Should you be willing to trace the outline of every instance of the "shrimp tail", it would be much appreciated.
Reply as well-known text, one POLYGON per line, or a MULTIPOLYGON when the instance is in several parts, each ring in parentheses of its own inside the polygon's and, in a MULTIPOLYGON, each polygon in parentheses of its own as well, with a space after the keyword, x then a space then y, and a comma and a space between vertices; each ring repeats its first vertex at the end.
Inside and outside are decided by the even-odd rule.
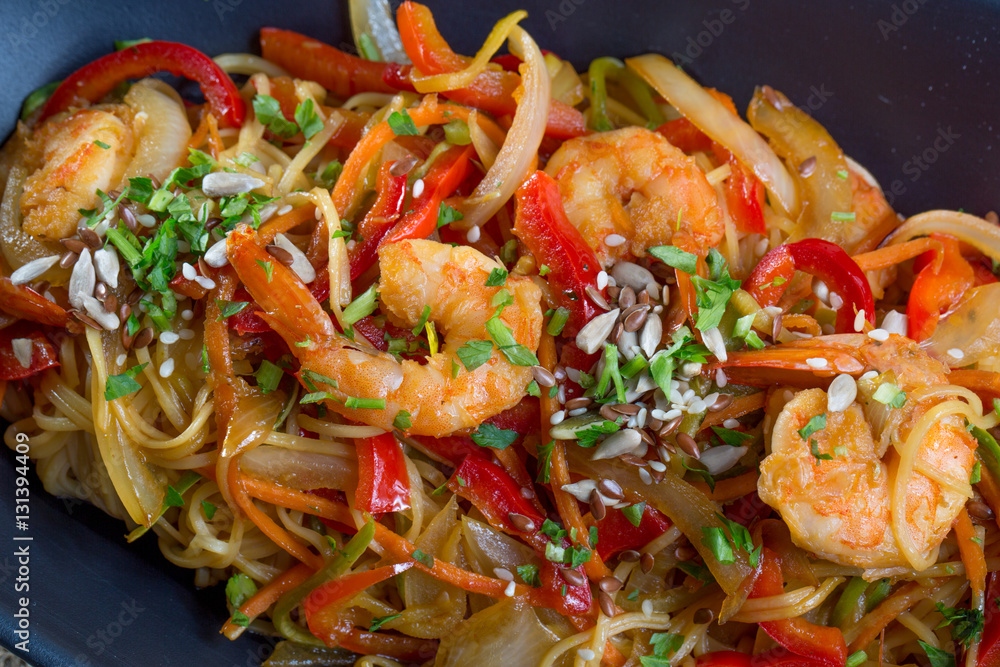
POLYGON ((245 225, 233 231, 227 238, 227 253, 230 261, 244 286, 263 311, 260 316, 286 341, 293 352, 300 348, 303 341, 317 342, 335 336, 337 332, 330 317, 309 290, 288 267, 277 261, 258 245, 255 232, 245 225))

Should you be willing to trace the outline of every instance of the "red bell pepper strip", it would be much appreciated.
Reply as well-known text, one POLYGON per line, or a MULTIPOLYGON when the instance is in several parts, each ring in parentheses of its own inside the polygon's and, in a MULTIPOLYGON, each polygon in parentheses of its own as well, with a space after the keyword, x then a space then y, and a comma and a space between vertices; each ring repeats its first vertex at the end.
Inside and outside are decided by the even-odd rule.
POLYGON ((406 196, 407 175, 403 174, 396 176, 392 175, 391 170, 395 162, 383 162, 378 171, 376 182, 377 197, 375 202, 358 225, 358 236, 362 239, 349 253, 352 281, 371 267, 376 260, 378 247, 381 241, 396 222, 403 209, 406 196))
MULTIPOLYGON (((569 586, 559 572, 559 568, 547 560, 542 563, 539 574, 540 586, 532 591, 532 596, 536 604, 554 609, 565 615, 581 615, 587 613, 592 607, 592 596, 589 585, 579 586, 569 586), (565 594, 562 593, 565 586, 565 594)), ((586 576, 582 566, 575 569, 581 575, 586 576)))
POLYGON ((705 654, 696 658, 695 667, 750 667, 757 664, 751 655, 734 651, 717 651, 705 654))
POLYGON ((486 422, 500 429, 514 431, 522 436, 537 431, 540 415, 540 406, 538 398, 528 396, 515 406, 499 413, 487 419, 486 422))
POLYGON ((662 135, 673 145, 686 153, 707 152, 712 148, 713 141, 687 118, 679 118, 665 123, 655 130, 662 135))
POLYGON ((597 289, 597 276, 602 270, 597 256, 579 231, 567 218, 557 184, 547 173, 538 171, 524 182, 516 192, 516 211, 513 232, 528 248, 535 257, 537 263, 548 267, 547 279, 553 287, 560 306, 568 309, 570 313, 564 333, 572 337, 601 310, 586 294, 587 286, 597 289))
POLYGON ((65 327, 69 318, 68 314, 63 308, 47 299, 26 285, 14 285, 10 278, 6 276, 0 276, 0 311, 4 312, 24 320, 28 320, 42 324, 59 327, 65 327))
POLYGON ((245 104, 236 86, 227 74, 207 55, 187 45, 164 41, 153 41, 138 44, 102 57, 79 69, 64 80, 45 104, 38 122, 83 102, 96 103, 108 94, 119 84, 127 80, 140 78, 164 71, 196 81, 200 86, 210 109, 222 125, 241 128, 245 117, 245 104))
POLYGON ((986 602, 985 623, 979 646, 977 661, 978 667, 994 667, 1000 664, 1000 572, 992 572, 990 575, 985 598, 986 602))
POLYGON ((969 288, 974 285, 976 274, 971 264, 962 257, 958 240, 952 236, 934 233, 929 237, 941 243, 941 252, 938 256, 933 250, 915 259, 914 268, 918 273, 910 293, 907 305, 908 336, 919 343, 933 335, 941 316, 956 306, 969 288))
POLYGON ((622 551, 644 547, 671 527, 671 523, 668 518, 653 508, 647 505, 640 520, 639 526, 635 526, 620 509, 608 509, 606 517, 597 522, 598 539, 597 550, 603 560, 607 560, 613 555, 622 551))
POLYGON ((410 484, 404 458, 400 445, 391 433, 386 433, 377 436, 355 440, 359 464, 359 482, 356 495, 356 506, 362 511, 374 514, 399 511, 410 507, 410 484))
MULTIPOLYGON (((402 4, 397 13, 397 22, 404 49, 418 70, 426 76, 459 71, 467 67, 468 59, 454 52, 438 31, 430 9, 424 5, 408 1, 402 4)), ((478 75, 467 88, 442 92, 444 97, 462 104, 482 109, 498 117, 514 114, 517 108, 514 92, 521 83, 520 75, 511 72, 488 69, 478 75)), ((570 106, 555 100, 551 101, 545 134, 558 139, 567 139, 585 134, 586 128, 582 113, 570 106)))
POLYGON ((717 651, 700 656, 696 659, 695 667, 820 667, 821 663, 810 658, 796 655, 781 647, 777 647, 756 655, 751 655, 733 651, 717 651))
POLYGON ((823 280, 831 292, 835 292, 844 302, 837 315, 837 333, 854 333, 855 312, 864 310, 866 320, 874 326, 874 302, 872 293, 865 274, 845 251, 835 244, 821 239, 809 238, 793 243, 782 245, 768 252, 759 262, 743 286, 757 301, 762 308, 777 303, 793 276, 795 270, 805 271, 823 280))
MULTIPOLYGON (((839 628, 816 625, 799 617, 772 621, 760 622, 759 626, 778 644, 797 656, 801 656, 808 660, 783 661, 770 664, 792 666, 806 663, 818 667, 844 667, 847 657, 847 646, 842 632, 839 628)), ((755 582, 750 594, 750 598, 767 597, 784 594, 782 574, 777 555, 770 548, 764 547, 760 557, 760 573, 755 582)))
POLYGON ((19 322, 0 330, 0 381, 19 380, 32 376, 45 370, 59 365, 57 350, 37 328, 26 322, 19 322), (13 345, 13 340, 25 338, 32 340, 32 347, 30 363, 27 367, 23 366, 14 354, 13 345))
POLYGON ((347 574, 317 587, 303 600, 303 608, 310 631, 330 647, 339 647, 362 654, 375 654, 386 655, 406 661, 422 661, 435 652, 436 642, 418 638, 384 634, 362 630, 356 626, 356 618, 345 610, 352 598, 369 588, 411 568, 416 561, 410 561, 365 571, 347 574))
MULTIPOLYGON (((399 67, 395 64, 366 60, 344 52, 334 47, 296 32, 269 27, 261 28, 260 37, 261 51, 264 58, 280 66, 297 78, 316 81, 338 97, 346 98, 360 92, 378 92, 393 93, 399 91, 399 87, 385 82, 384 74, 399 67)), ((399 83, 404 83, 406 78, 398 77, 399 83)))
POLYGON ((488 459, 492 456, 484 448, 477 445, 467 436, 450 435, 437 438, 426 436, 412 436, 429 456, 457 468, 467 456, 488 459))

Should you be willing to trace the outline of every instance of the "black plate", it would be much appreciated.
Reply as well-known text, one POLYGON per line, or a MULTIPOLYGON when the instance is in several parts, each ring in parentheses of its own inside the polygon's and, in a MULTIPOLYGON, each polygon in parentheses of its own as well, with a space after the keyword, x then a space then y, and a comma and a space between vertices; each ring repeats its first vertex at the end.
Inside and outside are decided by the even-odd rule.
MULTIPOLYGON (((654 50, 671 56, 702 81, 732 95, 744 109, 755 85, 769 83, 817 116, 850 155, 873 171, 900 212, 913 213, 932 208, 961 208, 980 215, 1000 205, 1000 76, 1000 2, 929 3, 925 0, 801 4, 792 0, 633 1, 561 0, 534 3, 498 0, 472 7, 467 2, 430 0, 440 27, 459 52, 474 53, 497 17, 522 6, 532 13, 524 25, 542 46, 573 60, 580 67, 599 55, 626 56, 654 50)), ((31 476, 30 530, 31 542, 14 542, 15 464, 10 451, 0 463, 0 516, 0 644, 15 646, 18 620, 12 617, 21 596, 30 597, 30 653, 19 653, 36 665, 255 665, 271 650, 267 641, 249 637, 232 644, 216 633, 225 616, 221 589, 195 592, 191 573, 167 565, 150 536, 133 546, 123 543, 123 527, 92 508, 46 496, 37 477, 31 476), (30 546, 30 591, 18 592, 17 547, 30 546)), ((297 30, 338 46, 349 42, 345 8, 331 0, 275 4, 261 0, 171 0, 159 3, 87 0, 3 1, 0 46, 0 137, 10 132, 23 98, 36 87, 59 78, 111 49, 113 39, 148 37, 183 41, 213 54, 254 49, 257 28, 266 24, 297 30)))

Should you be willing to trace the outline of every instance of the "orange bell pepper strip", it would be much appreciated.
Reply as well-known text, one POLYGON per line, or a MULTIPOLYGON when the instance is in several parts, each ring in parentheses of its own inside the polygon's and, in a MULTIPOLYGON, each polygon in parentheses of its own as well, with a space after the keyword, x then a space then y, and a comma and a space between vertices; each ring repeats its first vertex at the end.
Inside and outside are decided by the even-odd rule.
POLYGON ((941 252, 937 254, 928 251, 916 259, 914 268, 919 271, 911 289, 907 304, 908 336, 918 342, 925 340, 933 334, 941 317, 956 306, 969 288, 973 286, 975 279, 975 270, 961 255, 959 241, 952 236, 941 234, 931 234, 930 238, 941 243, 941 252))

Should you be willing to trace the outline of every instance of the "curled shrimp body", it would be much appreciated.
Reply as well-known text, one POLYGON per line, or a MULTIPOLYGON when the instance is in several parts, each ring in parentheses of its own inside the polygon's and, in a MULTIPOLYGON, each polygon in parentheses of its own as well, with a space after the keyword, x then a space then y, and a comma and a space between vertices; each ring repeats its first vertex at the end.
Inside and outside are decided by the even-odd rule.
MULTIPOLYGON (((533 376, 529 367, 513 365, 495 348, 486 362, 468 371, 456 351, 469 340, 491 340, 485 325, 496 310, 490 302, 501 288, 484 286, 492 269, 500 265, 471 247, 455 247, 427 240, 402 241, 380 249, 380 298, 382 310, 397 324, 411 328, 421 321, 425 305, 430 307, 429 319, 444 335, 443 349, 427 357, 426 364, 404 360, 351 340, 337 332, 328 314, 289 270, 275 262, 270 284, 257 261, 268 262, 270 257, 257 246, 250 231, 238 230, 229 236, 227 254, 250 294, 264 310, 263 317, 288 343, 310 381, 337 398, 325 401, 328 407, 353 420, 391 430, 400 410, 410 414, 411 425, 407 433, 438 436, 478 426, 482 421, 520 402, 533 376), (347 397, 385 400, 385 409, 352 408, 344 404, 347 397), (336 380, 335 387, 324 379, 336 380)), ((499 319, 510 329, 516 342, 535 352, 542 332, 541 290, 528 278, 510 275, 505 284, 514 301, 503 310, 499 319)))
POLYGON ((42 240, 58 240, 75 234, 81 209, 93 209, 101 203, 96 190, 107 192, 118 185, 134 153, 134 138, 132 130, 132 112, 125 104, 79 110, 63 118, 47 122, 38 129, 28 142, 26 149, 26 166, 33 170, 26 180, 20 203, 24 231, 42 240))
POLYGON ((682 234, 691 237, 695 247, 707 248, 716 246, 724 234, 723 216, 716 193, 694 160, 672 145, 661 135, 643 128, 630 127, 573 139, 565 142, 551 157, 545 170, 557 180, 568 218, 591 244, 605 268, 629 255, 641 257, 649 247, 671 243, 675 235, 682 234), (606 240, 609 235, 622 236, 626 242, 616 245, 606 240))
MULTIPOLYGON (((958 389, 948 386, 945 366, 925 355, 913 342, 895 335, 881 344, 862 335, 829 336, 833 360, 852 347, 860 368, 850 372, 873 370, 890 378, 907 397, 901 407, 886 406, 860 390, 857 400, 841 411, 830 411, 826 391, 814 388, 797 393, 781 410, 770 432, 770 454, 761 462, 758 489, 761 499, 781 513, 797 545, 838 563, 869 568, 904 566, 920 570, 934 562, 937 550, 971 493, 969 481, 974 463, 976 442, 966 429, 961 410, 946 409, 950 406, 970 407, 956 399, 958 389), (813 420, 817 415, 826 418, 822 428, 813 420)), ((814 359, 825 358, 823 338, 808 340, 809 345, 788 346, 814 359)))

